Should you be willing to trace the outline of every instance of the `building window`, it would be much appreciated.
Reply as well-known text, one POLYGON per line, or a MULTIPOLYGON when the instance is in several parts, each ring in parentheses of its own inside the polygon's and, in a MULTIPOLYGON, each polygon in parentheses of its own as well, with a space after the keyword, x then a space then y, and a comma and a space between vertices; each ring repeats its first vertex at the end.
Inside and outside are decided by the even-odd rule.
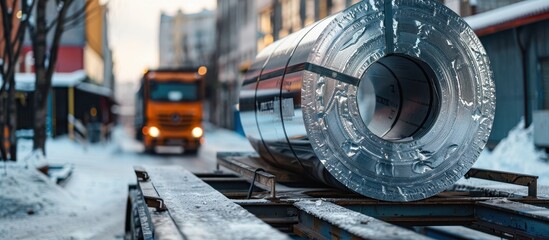
POLYGON ((273 30, 273 24, 271 20, 271 15, 272 17, 273 11, 271 7, 260 12, 258 22, 259 20, 259 36, 257 44, 258 52, 274 41, 273 30))

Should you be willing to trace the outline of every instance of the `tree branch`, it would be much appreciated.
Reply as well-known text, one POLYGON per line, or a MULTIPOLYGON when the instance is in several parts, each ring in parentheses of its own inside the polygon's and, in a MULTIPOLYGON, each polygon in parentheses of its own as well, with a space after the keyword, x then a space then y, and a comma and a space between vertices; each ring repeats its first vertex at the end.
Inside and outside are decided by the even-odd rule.
POLYGON ((97 7, 87 12, 87 14, 82 16, 81 15, 79 19, 74 19, 70 22, 65 22, 65 31, 67 31, 79 25, 84 20, 90 19, 90 18, 96 14, 100 13, 99 10, 101 10, 101 7, 97 7))
POLYGON ((22 16, 22 20, 20 23, 14 42, 15 50, 16 48, 15 56, 19 57, 22 47, 24 39, 24 34, 29 24, 30 18, 30 13, 32 10, 36 1, 37 0, 32 0, 31 4, 29 5, 27 0, 23 0, 22 3, 22 13, 25 17, 24 19, 22 16))
POLYGON ((30 24, 29 25, 30 19, 30 14, 33 8, 36 1, 37 0, 32 0, 30 5, 29 5, 27 0, 23 0, 25 1, 22 1, 22 10, 21 8, 22 15, 20 23, 20 27, 19 27, 16 35, 12 41, 17 44, 17 41, 21 42, 24 38, 23 36, 26 29, 30 24), (23 27, 22 26, 21 28, 22 24, 26 24, 23 27))
POLYGON ((2 9, 2 17, 3 33, 5 37, 3 62, 1 71, 3 79, 2 84, 0 88, 0 93, 5 92, 6 85, 9 80, 9 68, 7 72, 5 68, 6 62, 5 55, 6 53, 8 57, 7 61, 9 64, 13 64, 12 57, 13 59, 13 50, 11 44, 11 25, 12 21, 10 21, 12 18, 12 14, 8 9, 7 2, 4 0, 0 0, 0 6, 2 9))
MULTIPOLYGON (((1 133, 0 140, 1 138, 0 154, 4 160, 7 159, 8 151, 10 158, 15 159, 16 155, 15 147, 16 143, 15 135, 17 120, 17 115, 15 99, 15 69, 21 48, 27 21, 27 17, 19 21, 16 29, 13 23, 19 20, 14 19, 14 11, 19 5, 19 0, 13 0, 9 4, 7 0, 0 0, 0 4, 2 15, 2 21, 3 39, 2 44, 4 49, 3 50, 2 62, 0 71, 3 79, 0 89, 0 93, 2 113, 0 121, 1 133), (9 139, 11 144, 9 150, 4 147, 3 142, 9 139), (7 99, 3 98, 9 83, 9 90, 7 93, 7 99), (10 135, 6 137, 6 132, 10 135)), ((25 11, 29 12, 28 3, 26 0, 21 3, 21 12, 25 11)))
POLYGON ((64 29, 64 21, 69 8, 73 2, 73 0, 65 0, 62 8, 57 18, 58 23, 56 26, 53 40, 50 51, 50 55, 48 57, 49 61, 49 65, 47 66, 46 73, 46 78, 51 79, 54 71, 57 60, 58 55, 59 43, 63 33, 64 29))
MULTIPOLYGON (((65 23, 75 20, 84 16, 89 6, 91 5, 92 1, 89 1, 87 0, 84 7, 83 7, 71 15, 70 16, 66 16, 64 20, 65 23)), ((54 28, 57 24, 59 20, 59 14, 48 26, 46 31, 48 32, 54 28)))

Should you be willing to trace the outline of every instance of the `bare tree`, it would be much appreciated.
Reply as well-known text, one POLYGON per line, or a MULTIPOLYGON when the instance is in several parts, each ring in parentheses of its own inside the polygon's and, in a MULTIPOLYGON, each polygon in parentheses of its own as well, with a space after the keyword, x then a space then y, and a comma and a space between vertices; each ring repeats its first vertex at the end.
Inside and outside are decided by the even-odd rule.
POLYGON ((15 70, 23 43, 25 31, 29 22, 29 14, 34 4, 34 0, 29 1, 25 0, 20 2, 17 0, 0 0, 1 25, 2 29, 1 47, 0 51, 1 55, 0 68, 0 74, 2 78, 2 83, 0 89, 0 155, 3 160, 11 159, 16 161, 16 149, 17 143, 15 133, 16 132, 17 116, 15 97, 15 70), (6 142, 10 143, 7 150, 6 142))
POLYGON ((36 80, 34 104, 35 113, 34 118, 34 127, 33 150, 40 151, 45 156, 46 130, 47 100, 52 84, 52 79, 58 56, 59 47, 62 35, 65 30, 80 23, 84 17, 91 1, 87 1, 84 7, 75 11, 75 12, 68 16, 68 11, 74 0, 56 0, 57 10, 57 16, 48 24, 46 14, 48 0, 37 0, 36 15, 36 25, 29 26, 30 38, 32 42, 36 80), (50 31, 54 31, 52 40, 49 43, 47 36, 50 31))
POLYGON ((57 13, 53 20, 48 24, 46 14, 49 0, 0 0, 0 7, 2 35, 0 39, 0 75, 2 79, 0 89, 0 157, 4 160, 8 159, 16 160, 16 133, 17 113, 15 98, 15 73, 27 29, 29 33, 34 55, 36 83, 35 88, 35 95, 33 104, 35 111, 34 120, 34 127, 33 150, 40 150, 45 156, 47 101, 49 92, 51 88, 51 83, 57 60, 60 41, 64 30, 75 26, 84 20, 90 1, 81 9, 76 10, 72 15, 66 15, 74 0, 55 0, 57 13), (53 39, 48 43, 48 34, 53 30, 53 39), (6 149, 6 142, 9 142, 10 149, 6 149))

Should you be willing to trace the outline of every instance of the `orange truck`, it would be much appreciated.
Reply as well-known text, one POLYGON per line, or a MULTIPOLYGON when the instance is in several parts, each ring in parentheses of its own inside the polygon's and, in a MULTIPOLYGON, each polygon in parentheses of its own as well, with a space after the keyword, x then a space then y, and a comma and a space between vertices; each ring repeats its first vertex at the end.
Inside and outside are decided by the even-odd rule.
POLYGON ((201 144, 204 131, 202 125, 203 109, 204 87, 204 78, 208 69, 203 66, 198 68, 167 69, 147 70, 142 78, 139 89, 136 96, 136 109, 135 126, 136 138, 142 141, 147 153, 156 153, 156 146, 181 146, 186 153, 196 154, 201 144))

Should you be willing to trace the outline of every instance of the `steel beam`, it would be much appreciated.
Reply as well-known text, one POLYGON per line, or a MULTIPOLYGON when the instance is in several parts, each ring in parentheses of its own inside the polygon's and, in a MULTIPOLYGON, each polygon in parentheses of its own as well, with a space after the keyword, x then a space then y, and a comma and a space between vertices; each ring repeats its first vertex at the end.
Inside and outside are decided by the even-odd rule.
POLYGON ((154 240, 153 226, 150 214, 145 203, 144 202, 140 192, 136 189, 130 189, 128 195, 129 199, 128 204, 128 211, 130 211, 127 216, 126 223, 126 227, 131 233, 131 239, 154 240))
POLYGON ((168 212, 185 239, 288 239, 288 236, 276 230, 253 215, 198 178, 190 172, 180 167, 147 167, 147 171, 154 184, 155 189, 168 207, 168 212))
POLYGON ((528 186, 528 196, 533 198, 537 197, 537 182, 538 176, 534 176, 530 175, 522 174, 500 171, 471 168, 464 177, 467 178, 475 178, 494 181, 511 184, 523 186, 528 186))
POLYGON ((134 171, 137 177, 138 181, 148 181, 149 179, 148 173, 146 171, 143 167, 139 166, 134 166, 134 171))
POLYGON ((163 211, 167 210, 166 206, 164 203, 164 199, 160 198, 153 185, 150 181, 139 181, 138 179, 138 186, 144 200, 148 207, 150 207, 154 208, 158 211, 163 211))
POLYGON ((154 227, 154 239, 161 239, 180 240, 184 240, 182 233, 178 229, 171 217, 168 211, 156 211, 152 210, 150 213, 150 217, 154 227))
POLYGON ((264 171, 258 171, 258 169, 241 162, 233 159, 231 156, 241 156, 239 155, 235 155, 235 153, 219 152, 217 154, 217 164, 233 171, 245 178, 250 179, 250 180, 255 179, 255 183, 260 185, 270 191, 271 195, 271 199, 276 197, 276 188, 275 190, 276 183, 275 176, 271 174, 264 171))
POLYGON ((541 207, 511 201, 502 199, 477 203, 475 210, 475 217, 477 221, 475 225, 480 229, 487 232, 505 237, 523 238, 532 239, 545 238, 549 237, 549 209, 541 207))
POLYGON ((474 203, 479 200, 487 200, 485 199, 478 199, 474 200, 470 198, 442 199, 435 198, 422 201, 412 202, 404 202, 400 203, 379 201, 375 200, 363 200, 327 199, 330 201, 349 209, 378 219, 402 226, 420 226, 443 225, 461 225, 470 224, 474 219, 474 203))
POLYGON ((436 239, 445 240, 501 240, 501 238, 468 228, 460 226, 431 226, 429 227, 421 227, 413 228, 418 232, 425 235, 436 239))
POLYGON ((265 222, 279 230, 286 233, 293 233, 294 225, 298 223, 298 210, 292 203, 267 201, 262 199, 253 199, 249 200, 232 200, 238 204, 251 213, 265 222))
POLYGON ((294 227, 294 232, 303 237, 333 239, 431 239, 412 231, 384 222, 371 217, 322 200, 316 201, 301 201, 293 204, 299 209, 299 224, 294 227))

